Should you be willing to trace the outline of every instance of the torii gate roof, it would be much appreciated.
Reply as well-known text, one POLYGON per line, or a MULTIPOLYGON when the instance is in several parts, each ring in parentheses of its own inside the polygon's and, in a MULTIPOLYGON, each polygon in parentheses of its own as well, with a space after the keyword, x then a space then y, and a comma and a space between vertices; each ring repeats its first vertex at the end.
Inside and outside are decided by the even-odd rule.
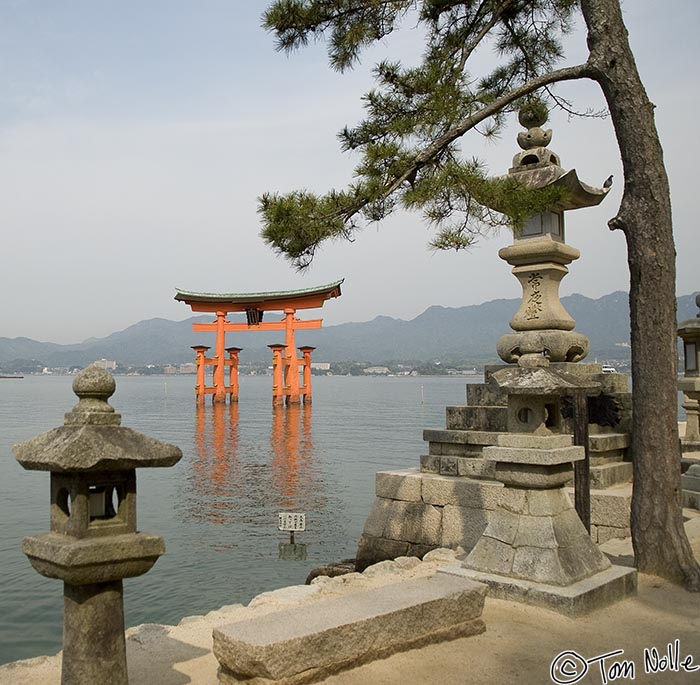
POLYGON ((174 299, 190 305, 193 311, 209 311, 224 310, 229 312, 253 310, 264 311, 282 310, 286 308, 305 309, 322 307, 326 300, 341 296, 341 291, 340 287, 344 279, 322 286, 296 290, 253 293, 208 293, 188 291, 176 288, 177 293, 174 299))

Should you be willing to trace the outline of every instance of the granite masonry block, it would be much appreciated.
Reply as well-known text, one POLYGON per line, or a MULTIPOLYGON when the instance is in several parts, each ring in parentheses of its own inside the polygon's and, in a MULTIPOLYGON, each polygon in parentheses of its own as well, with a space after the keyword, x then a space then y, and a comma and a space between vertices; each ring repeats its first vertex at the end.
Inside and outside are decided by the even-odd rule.
POLYGON ((629 434, 625 433, 616 433, 604 434, 591 434, 589 437, 589 446, 591 452, 602 452, 618 450, 624 450, 630 446, 631 438, 629 434))
POLYGON ((498 406, 454 406, 446 408, 446 429, 451 430, 478 430, 492 432, 506 432, 507 426, 508 407, 498 406))
POLYGON ((561 447, 553 449, 541 449, 533 448, 527 449, 512 447, 498 447, 485 447, 483 453, 485 459, 508 463, 549 466, 568 463, 584 459, 584 448, 576 446, 561 447))
POLYGON ((553 517, 552 521, 556 542, 562 547, 574 544, 578 544, 580 539, 588 536, 585 528, 582 524, 575 510, 570 508, 553 517))
POLYGON ((440 541, 440 546, 450 548, 461 546, 466 552, 471 550, 484 532, 488 523, 490 512, 482 509, 475 509, 450 505, 446 505, 442 510, 442 537, 440 541))
POLYGON ((464 567, 478 570, 486 568, 489 572, 507 575, 511 573, 515 556, 515 550, 511 545, 495 539, 487 537, 482 537, 478 544, 469 554, 464 563, 464 567))
POLYGON ((590 468, 590 487, 593 489, 602 490, 620 484, 632 482, 633 472, 633 466, 631 462, 617 462, 609 464, 595 465, 590 468))
POLYGON ((430 455, 420 455, 420 468, 421 472, 426 473, 433 473, 438 474, 440 470, 440 457, 436 455, 428 454, 430 455))
MULTIPOLYGON (((565 585, 569 583, 569 578, 562 568, 560 560, 556 550, 530 547, 521 547, 514 550, 513 564, 511 574, 516 577, 532 581, 560 585, 565 585)), ((493 573, 500 573, 494 567, 493 573)))
POLYGON ((513 545, 519 533, 519 516, 513 513, 503 509, 499 509, 490 513, 487 526, 484 535, 510 545, 513 545))
POLYGON ((389 500, 390 504, 389 508, 390 514, 386 522, 381 537, 417 544, 434 545, 441 539, 442 513, 440 508, 421 502, 404 502, 396 500, 389 500))
POLYGON ((498 506, 508 511, 519 514, 523 514, 528 513, 528 504, 527 491, 520 488, 516 488, 504 487, 499 494, 498 502, 498 506))
POLYGON ((447 443, 459 445, 472 445, 477 446, 497 444, 500 433, 487 431, 475 430, 454 430, 432 429, 424 429, 423 434, 423 440, 428 442, 447 443))
POLYGON ((591 490, 591 523, 600 526, 627 528, 629 524, 631 507, 631 491, 629 487, 619 486, 605 491, 601 490, 591 490))
POLYGON ((458 476, 458 470, 457 457, 441 456, 440 461, 440 474, 448 476, 458 476))
POLYGON ((470 477, 480 479, 495 480, 495 462, 488 461, 481 458, 461 458, 457 457, 457 476, 470 477))
POLYGON ((497 442, 498 447, 522 449, 547 450, 551 450, 563 448, 570 448, 573 444, 573 438, 569 435, 552 435, 544 436, 520 433, 506 433, 498 435, 497 442))
POLYGON ((559 488, 547 490, 533 490, 527 491, 527 512, 532 516, 556 515, 571 508, 571 503, 565 491, 559 488))
MULTIPOLYGON (((518 517, 517 533, 513 542, 513 546, 517 548, 521 547, 548 548, 556 548, 558 545, 554 532, 552 517, 546 516, 530 516, 522 515, 518 517)), ((515 516, 513 513, 509 516, 515 516)))
POLYGON ((375 477, 376 489, 376 496, 382 498, 406 501, 421 501, 421 492, 422 488, 421 475, 417 469, 411 469, 412 473, 407 470, 397 471, 378 472, 375 477))
POLYGON ((376 497, 374 501, 364 525, 363 532, 364 534, 375 537, 381 537, 392 512, 392 504, 393 500, 376 497))
POLYGON ((461 430, 423 429, 423 440, 429 442, 463 444, 467 444, 469 441, 469 432, 461 430))
POLYGON ((496 508, 502 484, 494 481, 479 481, 466 478, 443 476, 434 476, 426 473, 423 478, 422 498, 425 503, 438 506, 453 505, 472 508, 492 510, 496 508))
POLYGON ((507 406, 507 393, 497 385, 493 384, 477 383, 479 384, 467 384, 466 389, 467 405, 507 406))

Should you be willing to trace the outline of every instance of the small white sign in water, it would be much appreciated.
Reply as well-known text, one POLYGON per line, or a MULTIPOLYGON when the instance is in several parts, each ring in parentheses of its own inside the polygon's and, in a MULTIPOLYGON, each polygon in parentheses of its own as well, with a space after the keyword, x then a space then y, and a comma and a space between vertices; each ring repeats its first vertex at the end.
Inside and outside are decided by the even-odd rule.
POLYGON ((306 523, 306 517, 305 513, 279 512, 278 515, 278 529, 281 531, 305 531, 306 523))

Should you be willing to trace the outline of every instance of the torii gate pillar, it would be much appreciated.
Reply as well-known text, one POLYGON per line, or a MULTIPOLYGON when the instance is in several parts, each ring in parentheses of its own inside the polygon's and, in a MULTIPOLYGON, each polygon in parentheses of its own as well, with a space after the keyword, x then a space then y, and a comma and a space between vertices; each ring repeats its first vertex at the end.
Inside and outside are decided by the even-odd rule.
POLYGON ((273 355, 272 359, 273 375, 272 398, 272 407, 284 405, 285 391, 284 372, 285 362, 283 354, 287 346, 279 344, 272 344, 267 346, 272 350, 273 355))
POLYGON ((301 364, 303 365, 303 386, 301 390, 301 393, 303 397, 304 404, 309 404, 312 402, 311 367, 311 355, 315 347, 309 346, 302 346, 299 349, 303 356, 301 364))
POLYGON ((299 365, 294 337, 294 323, 296 310, 291 308, 284 309, 285 319, 285 352, 284 383, 286 391, 286 404, 300 404, 299 365))
POLYGON ((238 372, 239 360, 239 354, 242 350, 242 348, 236 347, 227 347, 225 351, 229 353, 229 358, 226 362, 226 365, 229 366, 229 386, 228 390, 230 402, 238 402, 239 388, 238 372))

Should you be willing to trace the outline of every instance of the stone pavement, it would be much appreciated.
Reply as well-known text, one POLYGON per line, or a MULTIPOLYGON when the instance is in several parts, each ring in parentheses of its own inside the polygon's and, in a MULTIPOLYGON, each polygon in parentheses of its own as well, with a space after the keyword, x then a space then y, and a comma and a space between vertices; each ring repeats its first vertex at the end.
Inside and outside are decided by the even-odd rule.
MULTIPOLYGON (((560 682, 603 683, 598 662, 585 663, 594 657, 618 650, 625 651, 603 661, 607 677, 621 673, 615 663, 627 659, 635 669, 635 683, 682 685, 700 682, 700 671, 669 670, 645 674, 645 648, 648 652, 647 670, 657 662, 652 648, 656 648, 660 667, 670 642, 673 657, 678 639, 679 664, 690 655, 689 669, 700 664, 700 595, 686 592, 656 577, 640 575, 638 595, 585 617, 573 620, 541 608, 487 598, 483 616, 487 630, 481 635, 430 645, 333 675, 322 681, 327 685, 405 685, 438 683, 442 685, 491 685, 495 683, 550 684, 550 666, 560 653, 569 650, 572 667, 589 672, 581 678, 559 676, 560 682)), ((142 625, 127 631, 130 685, 216 685, 217 663, 211 652, 213 627, 242 618, 249 609, 236 604, 200 617, 184 618, 178 626, 142 625)), ((439 566, 455 562, 449 550, 436 553, 427 561, 383 562, 363 573, 320 580, 310 586, 296 586, 260 595, 249 604, 256 612, 265 613, 317 598, 339 596, 355 587, 373 587, 432 574, 439 566)), ((57 685, 60 681, 60 657, 56 655, 0 666, 0 685, 57 685)), ((616 564, 631 562, 631 543, 629 539, 609 541, 601 547, 616 564)), ((696 557, 700 557, 700 513, 686 509, 687 529, 696 557)))

